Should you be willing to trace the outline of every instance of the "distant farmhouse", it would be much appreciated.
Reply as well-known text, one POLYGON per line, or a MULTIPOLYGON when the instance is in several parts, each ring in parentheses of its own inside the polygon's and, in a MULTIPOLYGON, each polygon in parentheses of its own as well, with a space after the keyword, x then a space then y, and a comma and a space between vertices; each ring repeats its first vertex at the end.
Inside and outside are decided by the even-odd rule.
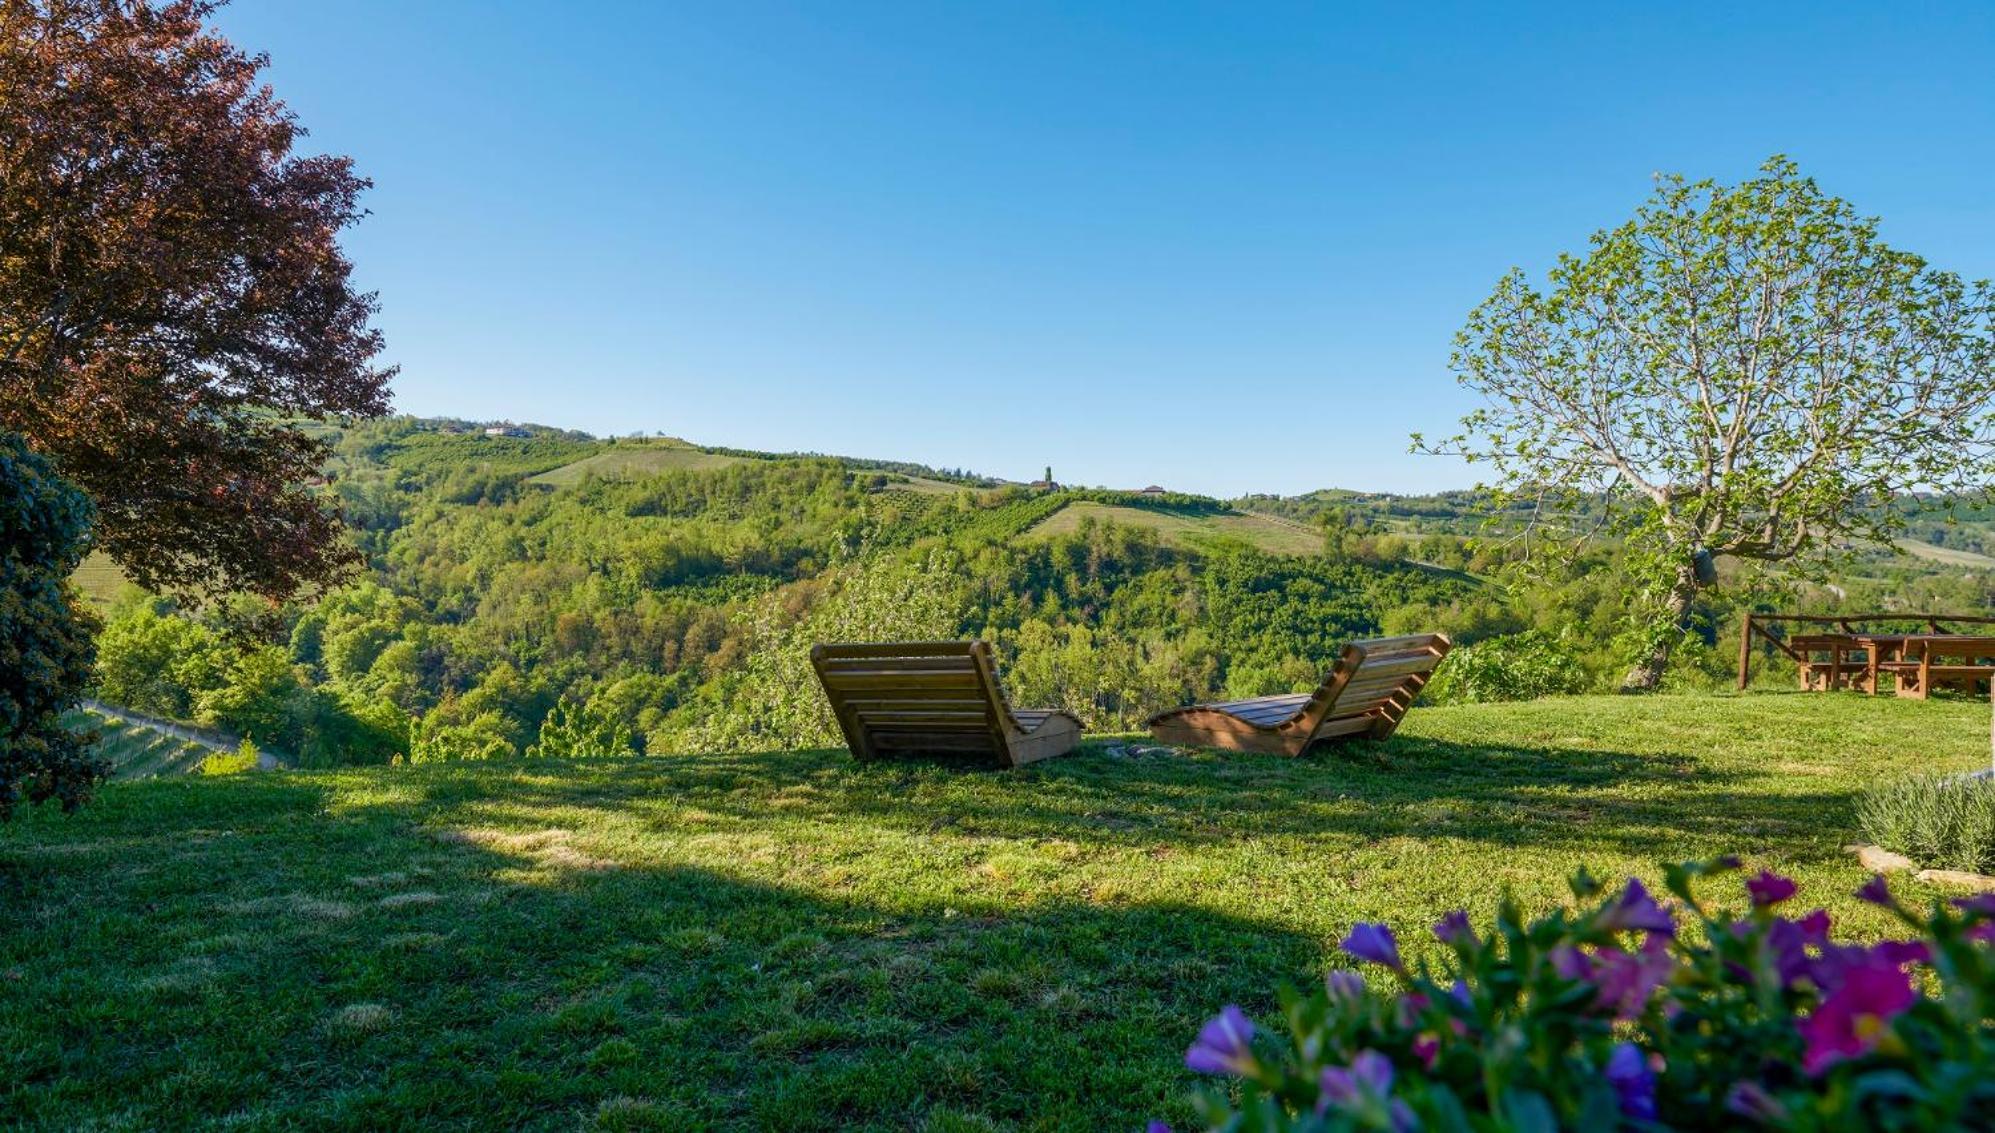
POLYGON ((1163 495, 1168 494, 1167 489, 1157 485, 1153 484, 1140 489, 1139 494, 1146 495, 1163 495))
POLYGON ((528 430, 514 425, 506 425, 486 427, 483 431, 483 436, 490 437, 527 438, 531 436, 528 430))

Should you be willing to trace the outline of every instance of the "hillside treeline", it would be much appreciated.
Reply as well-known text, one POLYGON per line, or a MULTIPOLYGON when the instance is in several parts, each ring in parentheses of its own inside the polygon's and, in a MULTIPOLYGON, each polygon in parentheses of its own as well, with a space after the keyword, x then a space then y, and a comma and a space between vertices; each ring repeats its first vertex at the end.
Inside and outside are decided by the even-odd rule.
MULTIPOLYGON (((825 744, 835 737, 804 660, 812 641, 977 636, 995 643, 1017 702, 1072 708, 1094 729, 1133 730, 1149 713, 1194 699, 1309 689, 1349 639, 1438 628, 1473 646, 1453 695, 1466 698, 1583 690, 1615 670, 1628 601, 1600 561, 1579 560, 1533 585, 1489 582, 1503 554, 1444 531, 1327 536, 1321 555, 1276 555, 1218 538, 1191 546, 1165 544, 1153 529, 1088 521, 1068 535, 1028 533, 1071 499, 1107 499, 1101 492, 1035 493, 1017 487, 914 491, 898 471, 861 469, 837 458, 750 459, 722 467, 547 488, 532 477, 601 449, 579 436, 437 435, 406 419, 360 426, 341 435, 330 481, 368 567, 342 587, 277 609, 246 600, 187 610, 155 597, 129 593, 112 611, 100 644, 100 696, 145 711, 221 724, 312 764, 624 750, 652 753, 825 744)), ((1684 683, 1719 681, 1731 656, 1716 644, 1730 610, 1710 607, 1677 665, 1684 683)), ((1172 498, 1124 502, 1197 514, 1220 508, 1216 501, 1172 498)))

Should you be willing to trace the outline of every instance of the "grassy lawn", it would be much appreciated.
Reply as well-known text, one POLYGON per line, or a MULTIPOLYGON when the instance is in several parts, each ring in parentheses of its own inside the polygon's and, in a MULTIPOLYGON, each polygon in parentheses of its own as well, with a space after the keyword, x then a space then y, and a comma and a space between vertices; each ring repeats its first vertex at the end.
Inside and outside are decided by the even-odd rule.
POLYGON ((0 1122, 12 1127, 453 1128, 1134 1129, 1148 1116, 1187 1120, 1180 1054, 1205 1015, 1228 1000, 1265 1014, 1277 983, 1318 978, 1353 919, 1385 918, 1418 948, 1432 919, 1460 904, 1485 914, 1506 888, 1534 907, 1561 901, 1568 870, 1656 877, 1654 862, 1728 851, 1794 874, 1857 935, 1884 932, 1883 920, 1847 896, 1861 876, 1847 855, 1853 794, 1872 781, 1920 768, 1971 768, 1988 762, 1987 704, 1758 694, 1747 698, 1596 698, 1416 711, 1393 743, 1304 758, 1081 754, 1007 775, 932 765, 857 765, 840 752, 247 775, 113 784, 82 814, 28 813, 0 831, 0 1122))
POLYGON ((1076 532, 1085 519, 1092 518, 1121 525, 1154 528, 1166 544, 1191 545, 1217 537, 1240 539, 1266 552, 1281 554, 1313 554, 1322 551, 1322 536, 1304 525, 1266 515, 1243 512, 1229 512, 1217 515, 1176 515, 1140 508, 1106 505, 1088 500, 1070 503, 1033 527, 1027 534, 1046 536, 1076 532))

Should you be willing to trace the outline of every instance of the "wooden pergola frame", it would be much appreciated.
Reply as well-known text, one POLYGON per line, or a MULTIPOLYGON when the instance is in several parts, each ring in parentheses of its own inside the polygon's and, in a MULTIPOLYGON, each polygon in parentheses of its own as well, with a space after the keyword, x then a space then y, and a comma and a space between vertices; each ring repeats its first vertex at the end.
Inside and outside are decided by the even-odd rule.
POLYGON ((1921 623, 1933 634, 1955 633, 1946 624, 1995 625, 1995 616, 1910 613, 1885 613, 1838 615, 1762 614, 1746 613, 1741 626, 1737 686, 1743 692, 1749 683, 1752 639, 1756 633, 1801 665, 1809 662, 1779 638, 1769 632, 1764 623, 1782 622, 1835 627, 1850 635, 1858 633, 1854 623, 1878 622, 1921 623))

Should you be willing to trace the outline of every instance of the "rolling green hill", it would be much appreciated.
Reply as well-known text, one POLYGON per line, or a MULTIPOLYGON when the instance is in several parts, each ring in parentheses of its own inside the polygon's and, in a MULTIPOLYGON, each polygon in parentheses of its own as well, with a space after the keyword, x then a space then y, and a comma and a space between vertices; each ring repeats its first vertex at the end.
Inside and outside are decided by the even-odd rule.
POLYGON ((1030 537, 1074 534, 1089 519, 1154 530, 1169 545, 1193 547, 1219 539, 1238 540, 1270 554, 1316 554, 1322 550, 1323 536, 1301 523, 1263 514, 1230 510, 1214 514, 1181 514, 1160 510, 1123 506, 1080 500, 1065 505, 1025 533, 1030 537))
MULTIPOLYGON (((1219 1004, 1278 1019, 1271 988, 1319 980, 1354 920, 1385 920, 1417 960, 1439 915, 1463 905, 1483 924, 1506 893, 1532 914, 1570 901, 1563 879, 1582 864, 1601 879, 1638 875, 1659 891, 1658 864, 1728 852, 1798 878, 1804 902, 1827 906, 1842 935, 1874 941, 1903 927, 1851 895, 1865 875, 1848 853, 1855 794, 1883 776, 1987 764, 1987 705, 1838 695, 1565 699, 1517 705, 1417 709, 1394 740, 1298 758, 1161 752, 1103 744, 1010 774, 923 763, 857 763, 841 751, 627 760, 515 761, 116 783, 75 816, 39 807, 0 828, 10 914, 0 924, 0 1123, 12 1128, 699 1129, 1130 1130, 1155 1117, 1192 1128, 1184 1048, 1219 1004)), ((1923 902, 1937 891, 1905 879, 1900 894, 1923 902)), ((1705 890, 1738 908, 1735 885, 1705 890)))
POLYGON ((638 479, 669 471, 715 469, 738 463, 745 458, 706 452, 685 442, 671 439, 640 442, 620 442, 607 450, 531 477, 531 482, 559 487, 571 486, 590 476, 606 479, 638 479))

